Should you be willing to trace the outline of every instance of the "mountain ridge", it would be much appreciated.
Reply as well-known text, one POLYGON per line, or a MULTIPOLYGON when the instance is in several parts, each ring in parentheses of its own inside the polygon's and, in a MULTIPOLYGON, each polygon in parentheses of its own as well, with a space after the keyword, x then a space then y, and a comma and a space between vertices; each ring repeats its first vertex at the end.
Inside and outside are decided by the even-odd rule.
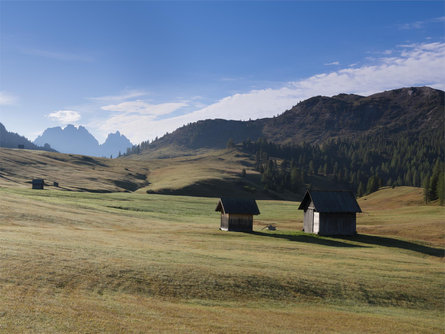
POLYGON ((224 148, 229 140, 238 143, 249 139, 254 141, 263 138, 269 141, 282 144, 298 144, 303 142, 313 144, 319 144, 335 138, 353 138, 359 135, 370 135, 383 134, 387 137, 402 134, 416 135, 423 131, 443 131, 440 125, 444 116, 444 91, 427 87, 409 87, 386 91, 366 96, 362 96, 354 94, 339 94, 331 97, 321 96, 315 96, 301 102, 278 116, 246 121, 215 119, 202 120, 185 125, 151 143, 144 142, 131 151, 138 154, 145 149, 158 149, 165 146, 174 145, 195 149, 202 148, 224 148))
POLYGON ((105 157, 115 157, 126 152, 127 148, 132 147, 132 143, 123 135, 118 131, 109 134, 106 140, 102 145, 97 140, 86 128, 80 125, 77 129, 74 125, 69 124, 64 128, 59 127, 47 128, 43 133, 34 140, 34 144, 39 145, 44 145, 46 142, 58 151, 63 153, 78 154, 105 157))

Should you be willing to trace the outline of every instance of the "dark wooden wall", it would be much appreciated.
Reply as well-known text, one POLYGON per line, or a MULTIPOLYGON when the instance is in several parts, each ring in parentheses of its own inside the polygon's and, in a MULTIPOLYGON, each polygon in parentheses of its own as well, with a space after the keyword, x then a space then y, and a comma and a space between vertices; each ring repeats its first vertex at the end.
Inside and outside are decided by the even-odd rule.
POLYGON ((320 213, 320 226, 319 235, 352 235, 356 234, 356 213, 320 213))
POLYGON ((224 230, 233 231, 239 231, 248 232, 253 231, 253 215, 228 214, 221 214, 221 224, 220 229, 224 230))

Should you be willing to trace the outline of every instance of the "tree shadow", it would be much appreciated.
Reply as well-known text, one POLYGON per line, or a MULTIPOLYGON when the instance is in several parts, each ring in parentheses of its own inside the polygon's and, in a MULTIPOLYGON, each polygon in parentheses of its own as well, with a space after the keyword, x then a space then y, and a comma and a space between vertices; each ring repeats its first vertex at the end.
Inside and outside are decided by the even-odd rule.
POLYGON ((276 232, 270 233, 258 231, 247 232, 247 233, 256 235, 260 236, 276 238, 281 239, 285 239, 291 241, 309 243, 327 246, 336 247, 368 247, 366 246, 348 243, 336 240, 329 239, 312 234, 292 234, 278 233, 276 232))
POLYGON ((387 237, 371 235, 362 234, 358 234, 354 236, 336 236, 335 239, 348 240, 370 245, 375 245, 396 248, 408 250, 415 252, 437 257, 445 257, 445 250, 441 248, 437 248, 408 241, 387 237))

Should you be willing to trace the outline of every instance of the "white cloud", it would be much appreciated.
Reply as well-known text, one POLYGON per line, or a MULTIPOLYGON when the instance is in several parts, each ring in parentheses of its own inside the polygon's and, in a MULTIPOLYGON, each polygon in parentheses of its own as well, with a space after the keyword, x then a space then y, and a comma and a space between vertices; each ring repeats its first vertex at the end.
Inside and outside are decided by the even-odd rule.
POLYGON ((17 101, 17 97, 9 93, 4 91, 0 91, 0 105, 12 105, 16 103, 17 101))
POLYGON ((340 65, 340 62, 338 61, 334 61, 332 62, 326 63, 323 65, 327 66, 340 65))
POLYGON ((135 114, 144 115, 148 117, 155 118, 158 116, 163 115, 169 114, 189 104, 182 102, 177 102, 157 104, 151 104, 141 100, 137 100, 122 103, 114 105, 109 105, 101 107, 102 110, 113 111, 120 112, 126 114, 135 114))
POLYGON ((145 91, 141 90, 133 90, 129 91, 125 91, 122 93, 118 95, 103 96, 99 97, 95 97, 89 98, 89 100, 101 102, 121 101, 130 99, 149 95, 149 93, 145 91))
POLYGON ((64 125, 74 123, 78 121, 81 117, 81 116, 78 112, 70 110, 60 110, 55 112, 54 112, 47 115, 47 117, 51 119, 52 120, 64 125))
POLYGON ((445 89, 445 43, 426 43, 412 45, 394 50, 385 57, 372 59, 372 65, 363 65, 359 67, 349 67, 328 73, 321 73, 305 79, 289 83, 281 88, 255 90, 226 97, 212 104, 184 115, 161 119, 155 119, 159 115, 168 114, 187 105, 183 102, 169 103, 157 105, 152 105, 142 101, 135 101, 106 106, 102 109, 120 112, 98 126, 101 132, 109 132, 119 130, 136 143, 170 132, 183 125, 197 120, 218 118, 242 120, 270 117, 283 112, 302 100, 318 95, 332 96, 341 93, 351 93, 363 95, 369 95, 381 91, 403 87, 425 85, 440 89, 445 89))

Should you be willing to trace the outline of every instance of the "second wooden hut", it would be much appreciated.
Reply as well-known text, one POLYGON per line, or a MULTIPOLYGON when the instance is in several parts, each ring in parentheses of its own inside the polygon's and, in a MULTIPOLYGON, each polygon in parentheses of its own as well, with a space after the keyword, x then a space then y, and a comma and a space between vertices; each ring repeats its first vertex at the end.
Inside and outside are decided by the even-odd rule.
POLYGON ((249 232, 253 230, 253 215, 257 215, 261 213, 260 212, 257 205, 255 200, 251 199, 238 199, 232 198, 222 197, 219 201, 215 210, 221 212, 221 218, 220 229, 226 231, 238 231, 249 232))

